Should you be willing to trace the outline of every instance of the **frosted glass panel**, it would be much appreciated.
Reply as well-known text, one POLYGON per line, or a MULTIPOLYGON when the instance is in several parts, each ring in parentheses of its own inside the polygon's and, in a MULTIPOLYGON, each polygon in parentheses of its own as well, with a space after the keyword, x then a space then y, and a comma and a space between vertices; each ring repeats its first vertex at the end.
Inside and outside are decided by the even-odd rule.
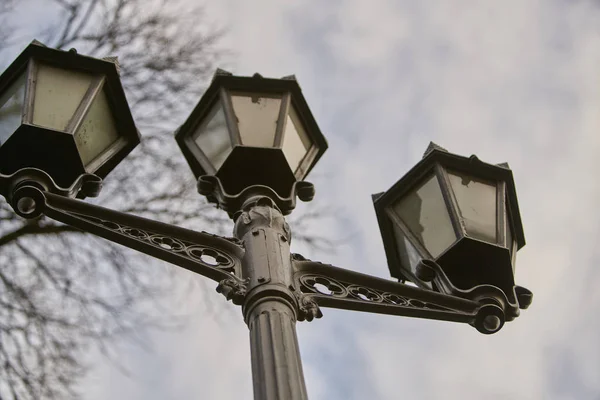
POLYGON ((22 122, 22 113, 24 101, 26 76, 24 72, 8 89, 5 93, 0 96, 0 145, 7 141, 8 139, 20 125, 22 122))
POLYGON ((234 94, 231 98, 235 115, 237 119, 242 145, 274 148, 274 140, 281 104, 281 98, 265 95, 256 95, 252 96, 248 95, 234 94))
POLYGON ((496 241, 496 220, 497 210, 496 183, 475 179, 467 175, 456 173, 449 173, 449 177, 451 185, 458 203, 459 209, 463 219, 467 233, 471 236, 495 243, 496 241))
POLYGON ((220 103, 217 103, 213 108, 203 124, 199 128, 194 135, 194 140, 197 145, 202 151, 216 169, 220 168, 232 150, 232 145, 227 127, 224 113, 220 103))
POLYGON ((406 195, 395 204, 393 208, 396 213, 403 221, 429 252, 432 257, 436 258, 451 245, 453 244, 456 238, 441 190, 436 177, 432 175, 419 187, 406 195))
POLYGON ((295 172, 311 145, 311 141, 302 125, 298 116, 294 108, 290 106, 290 110, 287 118, 282 147, 285 156, 292 170, 295 172))
POLYGON ((399 256, 401 262, 404 267, 410 270, 415 273, 417 265, 421 259, 421 257, 416 249, 410 241, 409 241, 404 233, 398 226, 394 225, 394 229, 399 256))
POLYGON ((85 167, 93 160, 113 144, 119 137, 113 117, 108 102, 104 89, 98 94, 84 118, 82 124, 75 133, 75 141, 85 167))
POLYGON ((40 64, 38 68, 36 83, 33 114, 33 124, 56 130, 63 131, 74 114, 77 108, 81 102, 94 77, 90 74, 76 71, 57 68, 48 65, 40 64))

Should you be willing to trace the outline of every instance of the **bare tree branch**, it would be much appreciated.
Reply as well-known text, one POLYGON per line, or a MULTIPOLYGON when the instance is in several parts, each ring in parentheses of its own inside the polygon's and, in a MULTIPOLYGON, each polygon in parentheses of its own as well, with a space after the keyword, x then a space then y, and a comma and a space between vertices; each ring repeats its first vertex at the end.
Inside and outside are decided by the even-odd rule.
MULTIPOLYGON (((164 308, 161 299, 205 284, 193 279, 183 281, 174 279, 172 271, 161 262, 46 219, 24 221, 16 216, 8 204, 0 199, 0 399, 65 399, 77 397, 76 385, 87 369, 81 358, 87 348, 94 346, 111 359, 116 359, 113 348, 114 339, 127 337, 144 347, 144 332, 148 329, 173 329, 181 326, 185 317, 164 308)), ((191 228, 226 234, 232 229, 232 223, 223 212, 206 203, 196 192, 193 177, 175 144, 172 132, 183 121, 199 98, 217 63, 228 54, 218 45, 224 31, 213 26, 201 8, 191 7, 182 1, 150 0, 54 0, 50 3, 60 15, 58 19, 30 34, 52 47, 65 48, 76 47, 80 53, 100 57, 119 54, 122 81, 137 124, 143 135, 142 143, 105 181, 101 202, 104 206, 191 228)), ((323 238, 302 235, 303 227, 323 216, 318 211, 294 220, 296 240, 300 239, 315 249, 332 249, 336 244, 323 238)), ((0 0, 0 48, 7 45, 11 30, 4 29, 12 14, 11 1, 0 0)))

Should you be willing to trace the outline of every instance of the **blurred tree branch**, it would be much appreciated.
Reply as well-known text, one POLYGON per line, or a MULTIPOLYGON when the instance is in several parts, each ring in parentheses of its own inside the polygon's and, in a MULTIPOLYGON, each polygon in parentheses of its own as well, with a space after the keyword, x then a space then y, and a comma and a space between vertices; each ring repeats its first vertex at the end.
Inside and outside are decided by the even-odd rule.
MULTIPOLYGON (((182 320, 165 309, 159 300, 175 289, 184 290, 182 283, 172 279, 171 269, 128 250, 45 219, 24 221, 16 217, 6 202, 0 201, 0 399, 76 398, 76 384, 86 370, 82 357, 83 351, 93 344, 110 357, 113 338, 127 336, 142 340, 144 329, 151 327, 177 327, 182 320)), ((48 46, 62 48, 75 47, 83 54, 101 57, 118 54, 121 60, 122 81, 136 120, 144 134, 144 141, 105 182, 104 205, 171 223, 184 224, 219 231, 230 223, 226 217, 209 206, 192 190, 195 186, 176 149, 171 133, 198 99, 218 60, 225 52, 217 46, 223 32, 211 26, 202 9, 186 7, 178 2, 134 0, 54 0, 51 4, 38 2, 38 6, 48 8, 48 16, 58 12, 58 19, 34 34, 48 46)), ((0 22, 10 22, 16 10, 13 3, 0 3, 0 22)), ((3 23, 0 32, 0 46, 9 44, 11 29, 3 23)))
MULTIPOLYGON (((26 222, 16 216, 6 202, 0 199, 0 399, 63 399, 77 397, 76 384, 86 371, 82 356, 92 344, 111 358, 113 339, 125 336, 143 343, 146 328, 178 328, 184 319, 162 305, 165 294, 184 293, 189 282, 174 279, 172 267, 44 218, 26 222)), ((194 180, 172 137, 172 131, 183 121, 199 98, 217 64, 228 53, 218 46, 224 31, 211 25, 202 8, 186 6, 183 2, 162 0, 55 0, 48 2, 38 1, 38 6, 48 8, 48 14, 59 16, 33 34, 48 46, 67 49, 74 46, 82 54, 100 57, 119 55, 122 81, 138 127, 143 133, 142 143, 106 180, 101 198, 102 205, 162 221, 221 234, 229 233, 232 224, 225 214, 207 203, 196 193, 194 180)), ((10 21, 16 10, 14 1, 4 0, 0 4, 0 49, 19 40, 11 37, 10 21)), ((318 212, 294 219, 299 228, 294 237, 317 249, 330 249, 336 244, 321 238, 301 234, 303 224, 323 217, 318 212)))

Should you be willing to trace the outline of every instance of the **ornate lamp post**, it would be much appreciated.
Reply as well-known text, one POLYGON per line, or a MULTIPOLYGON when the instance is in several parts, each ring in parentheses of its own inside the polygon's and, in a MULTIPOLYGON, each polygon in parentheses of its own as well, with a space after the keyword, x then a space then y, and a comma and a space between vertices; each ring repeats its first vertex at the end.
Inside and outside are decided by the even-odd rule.
POLYGON ((322 317, 321 308, 326 307, 469 323, 483 333, 494 333, 531 303, 531 292, 514 284, 514 254, 525 243, 510 169, 455 155, 431 146, 423 160, 386 193, 373 196, 390 270, 400 283, 312 261, 290 251, 291 232, 284 216, 294 210, 296 197, 308 202, 315 195, 313 185, 302 180, 328 147, 294 78, 237 77, 219 70, 202 99, 175 137, 198 181, 198 191, 227 212, 235 222, 234 239, 193 231, 92 205, 73 198, 97 195, 104 175, 137 143, 137 133, 131 120, 113 64, 32 44, 0 78, 0 192, 23 218, 49 217, 195 272, 218 282, 217 291, 240 306, 249 329, 255 399, 307 399, 296 333, 296 322, 322 317), (36 98, 43 70, 34 66, 48 59, 56 71, 44 82, 64 88, 36 98), (49 118, 35 119, 36 111, 49 109, 59 102, 51 95, 69 98, 59 111, 48 112, 49 118), (34 135, 46 144, 43 153, 26 135, 34 135), (94 129, 81 130, 89 119, 94 129), (101 99, 103 106, 94 108, 94 99, 101 99), (19 78, 26 65, 28 79, 19 78), (420 287, 403 283, 408 279, 420 287))

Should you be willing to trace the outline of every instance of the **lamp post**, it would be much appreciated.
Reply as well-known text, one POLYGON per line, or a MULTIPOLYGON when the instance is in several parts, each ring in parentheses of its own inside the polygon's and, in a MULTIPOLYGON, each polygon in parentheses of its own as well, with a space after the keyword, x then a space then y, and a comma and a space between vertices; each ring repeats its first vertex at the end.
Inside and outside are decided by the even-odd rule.
POLYGON ((309 202, 314 196, 314 186, 303 180, 328 146, 310 111, 294 76, 272 80, 261 76, 241 77, 219 70, 196 108, 174 136, 198 181, 198 191, 229 214, 235 224, 233 238, 198 232, 111 210, 76 199, 99 194, 103 177, 136 145, 139 139, 119 82, 116 63, 50 49, 34 41, 0 77, 0 191, 18 215, 27 218, 48 217, 192 271, 217 282, 217 291, 240 307, 250 333, 254 395, 256 399, 307 399, 295 323, 322 317, 323 307, 469 323, 484 334, 494 333, 531 303, 531 292, 514 284, 515 252, 525 244, 512 174, 506 165, 497 166, 452 154, 432 144, 421 161, 388 191, 373 196, 391 274, 398 282, 363 274, 314 261, 290 252, 291 232, 284 216, 292 212, 298 199, 309 202))

